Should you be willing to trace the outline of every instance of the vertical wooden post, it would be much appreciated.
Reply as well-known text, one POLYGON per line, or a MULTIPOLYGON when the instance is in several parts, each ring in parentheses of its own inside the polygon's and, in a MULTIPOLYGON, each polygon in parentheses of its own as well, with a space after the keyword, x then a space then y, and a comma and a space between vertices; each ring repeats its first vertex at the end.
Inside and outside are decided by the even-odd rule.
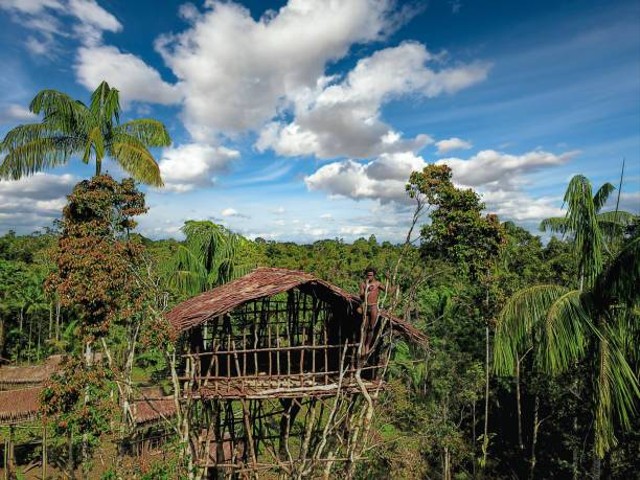
POLYGON ((15 465, 14 444, 15 438, 15 425, 10 423, 9 428, 8 453, 8 458, 5 467, 7 479, 13 478, 13 474, 15 465))
MULTIPOLYGON (((324 369, 325 373, 324 380, 326 386, 328 383, 328 370, 329 372, 328 363, 328 343, 327 324, 326 319, 323 323, 324 349, 323 347, 324 357, 324 369)), ((338 354, 340 353, 338 349, 338 354)))
POLYGON ((9 445, 10 443, 9 438, 5 438, 4 451, 4 463, 3 465, 5 473, 4 478, 5 480, 9 480, 9 445))
POLYGON ((231 392, 230 391, 230 387, 231 367, 231 359, 230 355, 231 349, 231 334, 229 331, 227 334, 227 351, 226 355, 227 359, 227 393, 231 392))
POLYGON ((47 455, 47 434, 46 423, 43 422, 42 446, 42 476, 43 480, 46 480, 47 476, 47 464, 48 460, 47 455))
MULTIPOLYGON (((286 325, 287 347, 291 347, 292 344, 291 322, 289 318, 286 325)), ((287 348, 287 375, 291 378, 291 352, 290 348, 287 348)), ((295 308, 295 303, 291 301, 291 308, 295 308)), ((291 316, 293 312, 289 312, 291 316)))
POLYGON ((273 346, 272 345, 271 324, 269 323, 268 322, 267 327, 268 344, 267 346, 269 350, 268 355, 269 355, 268 366, 268 371, 269 383, 271 387, 272 373, 272 356, 273 352, 271 350, 273 346))

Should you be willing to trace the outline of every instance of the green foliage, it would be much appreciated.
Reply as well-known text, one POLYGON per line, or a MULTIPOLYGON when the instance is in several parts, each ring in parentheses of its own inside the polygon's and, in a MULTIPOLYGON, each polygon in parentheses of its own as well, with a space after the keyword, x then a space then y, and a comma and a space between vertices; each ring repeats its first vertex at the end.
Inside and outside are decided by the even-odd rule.
POLYGON ((30 111, 43 117, 42 122, 17 126, 6 134, 0 145, 0 151, 7 153, 0 167, 0 179, 16 179, 44 170, 65 164, 75 155, 85 163, 96 161, 96 175, 101 175, 103 158, 110 157, 135 179, 144 183, 156 186, 162 186, 159 167, 147 147, 167 146, 172 142, 163 124, 153 119, 139 119, 120 124, 119 92, 103 81, 92 94, 89 106, 55 90, 43 90, 36 95, 30 105, 30 111))
POLYGON ((593 400, 592 413, 595 419, 594 442, 596 454, 602 458, 615 444, 615 419, 624 428, 629 428, 640 394, 638 379, 628 361, 634 357, 626 355, 625 340, 631 337, 626 320, 640 302, 640 293, 637 288, 639 273, 637 240, 632 240, 603 271, 605 244, 597 213, 613 190, 612 185, 606 184, 593 196, 590 181, 579 174, 570 181, 565 197, 568 208, 565 219, 546 219, 541 226, 571 235, 571 244, 577 269, 580 274, 580 289, 574 290, 563 286, 541 285, 526 288, 516 293, 507 303, 500 314, 496 332, 496 344, 494 352, 494 367, 499 374, 512 375, 521 355, 530 347, 536 351, 536 369, 554 375, 570 370, 579 362, 593 360, 592 383, 593 400))
POLYGON ((237 252, 246 241, 243 237, 233 233, 224 227, 208 221, 187 221, 181 229, 186 238, 183 244, 178 245, 176 254, 168 264, 169 285, 175 288, 184 296, 190 297, 231 280, 236 277, 237 273, 244 274, 249 270, 240 265, 237 256, 237 252))
POLYGON ((141 246, 125 235, 136 224, 133 217, 146 211, 143 195, 137 191, 132 180, 126 179, 119 183, 105 174, 76 185, 63 212, 62 232, 55 258, 58 270, 47 279, 47 289, 59 297, 63 305, 76 309, 81 319, 81 337, 91 340, 105 336, 112 321, 119 315, 127 316, 137 309, 140 292, 135 289, 132 280, 134 273, 133 266, 140 262, 141 246))
POLYGON ((484 207, 478 194, 472 190, 455 188, 451 180, 451 169, 445 165, 429 165, 420 172, 412 172, 406 190, 413 196, 421 194, 425 196, 426 200, 432 207, 430 224, 423 226, 421 232, 422 242, 421 247, 424 254, 431 257, 447 259, 458 265, 464 272, 476 277, 486 272, 490 260, 497 255, 504 240, 504 233, 495 215, 481 215, 484 207))

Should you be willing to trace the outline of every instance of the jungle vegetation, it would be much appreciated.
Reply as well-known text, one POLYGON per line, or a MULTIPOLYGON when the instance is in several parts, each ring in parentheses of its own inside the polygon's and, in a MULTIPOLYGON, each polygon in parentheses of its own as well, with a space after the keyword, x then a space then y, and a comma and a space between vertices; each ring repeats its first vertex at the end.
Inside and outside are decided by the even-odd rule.
MULTIPOLYGON (((7 155, 0 169, 3 178, 15 178, 67 162, 72 156, 96 163, 96 176, 75 186, 58 225, 26 236, 9 232, 0 237, 0 357, 18 364, 40 363, 51 354, 68 353, 67 368, 46 387, 41 407, 50 425, 50 455, 88 479, 101 456, 113 454, 108 445, 131 429, 130 399, 140 387, 154 385, 170 388, 168 355, 172 345, 161 313, 183 300, 263 265, 304 270, 355 293, 365 268, 375 266, 382 280, 394 286, 384 304, 419 327, 430 338, 426 352, 398 340, 388 376, 388 385, 378 409, 367 459, 358 466, 358 478, 450 479, 637 478, 640 432, 638 375, 640 371, 640 224, 639 217, 622 211, 603 212, 603 204, 616 189, 607 183, 594 192, 590 180, 579 174, 570 181, 565 195, 566 217, 544 220, 540 228, 555 234, 544 239, 515 224, 486 214, 478 193, 454 186, 448 166, 428 166, 408 179, 407 194, 416 201, 416 214, 407 220, 408 239, 402 245, 378 241, 374 235, 350 243, 331 238, 306 245, 246 238, 210 221, 194 219, 183 225, 184 240, 152 240, 135 233, 135 217, 146 212, 144 197, 131 178, 119 182, 101 172, 102 159, 110 156, 138 181, 154 185, 162 184, 157 165, 146 148, 170 142, 164 126, 150 119, 120 123, 117 91, 102 83, 94 93, 89 107, 53 90, 39 93, 31 105, 32 112, 45 114, 42 122, 12 129, 1 144, 7 155), (100 363, 87 360, 95 350, 104 353, 100 363)), ((169 441, 163 461, 142 464, 117 461, 100 471, 103 478, 190 478, 183 447, 169 441)))

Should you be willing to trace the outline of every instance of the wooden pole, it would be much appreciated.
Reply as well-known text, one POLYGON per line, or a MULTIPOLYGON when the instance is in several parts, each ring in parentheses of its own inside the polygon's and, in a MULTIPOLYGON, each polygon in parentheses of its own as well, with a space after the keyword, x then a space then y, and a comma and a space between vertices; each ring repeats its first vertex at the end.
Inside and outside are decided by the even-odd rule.
POLYGON ((42 480, 46 480, 47 476, 47 464, 48 460, 47 455, 47 432, 46 423, 43 423, 42 446, 42 480))
POLYGON ((15 465, 14 447, 15 435, 15 425, 11 424, 9 427, 8 456, 8 462, 6 465, 7 478, 13 478, 13 473, 15 465))
POLYGON ((5 438, 4 453, 4 465, 5 474, 4 476, 5 480, 9 480, 9 469, 8 465, 9 449, 9 445, 10 443, 9 438, 5 438))

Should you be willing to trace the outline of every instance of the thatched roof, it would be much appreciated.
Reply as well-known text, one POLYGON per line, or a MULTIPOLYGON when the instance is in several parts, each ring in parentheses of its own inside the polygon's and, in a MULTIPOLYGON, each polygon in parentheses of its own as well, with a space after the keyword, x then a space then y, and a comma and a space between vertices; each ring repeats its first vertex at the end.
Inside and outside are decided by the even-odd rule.
POLYGON ((175 402, 173 396, 168 396, 161 398, 153 398, 135 401, 134 404, 133 411, 136 424, 140 425, 158 421, 167 418, 173 417, 176 413, 175 402))
POLYGON ((0 424, 13 424, 32 420, 37 417, 40 405, 39 400, 42 389, 41 387, 6 391, 0 391, 0 424))
MULTIPOLYGON (((167 314, 167 318, 173 327, 181 332, 199 325, 214 317, 227 313, 247 302, 271 296, 304 286, 315 287, 330 297, 334 297, 348 304, 355 310, 360 302, 359 297, 305 272, 276 268, 259 268, 248 274, 231 282, 194 297, 178 305, 167 314)), ((380 315, 391 320, 393 329, 412 341, 425 344, 427 340, 425 335, 409 323, 393 316, 386 312, 381 310, 380 315)))
POLYGON ((62 355, 53 355, 48 358, 43 365, 14 366, 0 366, 0 390, 10 390, 16 388, 23 388, 29 386, 35 386, 43 384, 51 375, 57 371, 62 360, 62 355))

